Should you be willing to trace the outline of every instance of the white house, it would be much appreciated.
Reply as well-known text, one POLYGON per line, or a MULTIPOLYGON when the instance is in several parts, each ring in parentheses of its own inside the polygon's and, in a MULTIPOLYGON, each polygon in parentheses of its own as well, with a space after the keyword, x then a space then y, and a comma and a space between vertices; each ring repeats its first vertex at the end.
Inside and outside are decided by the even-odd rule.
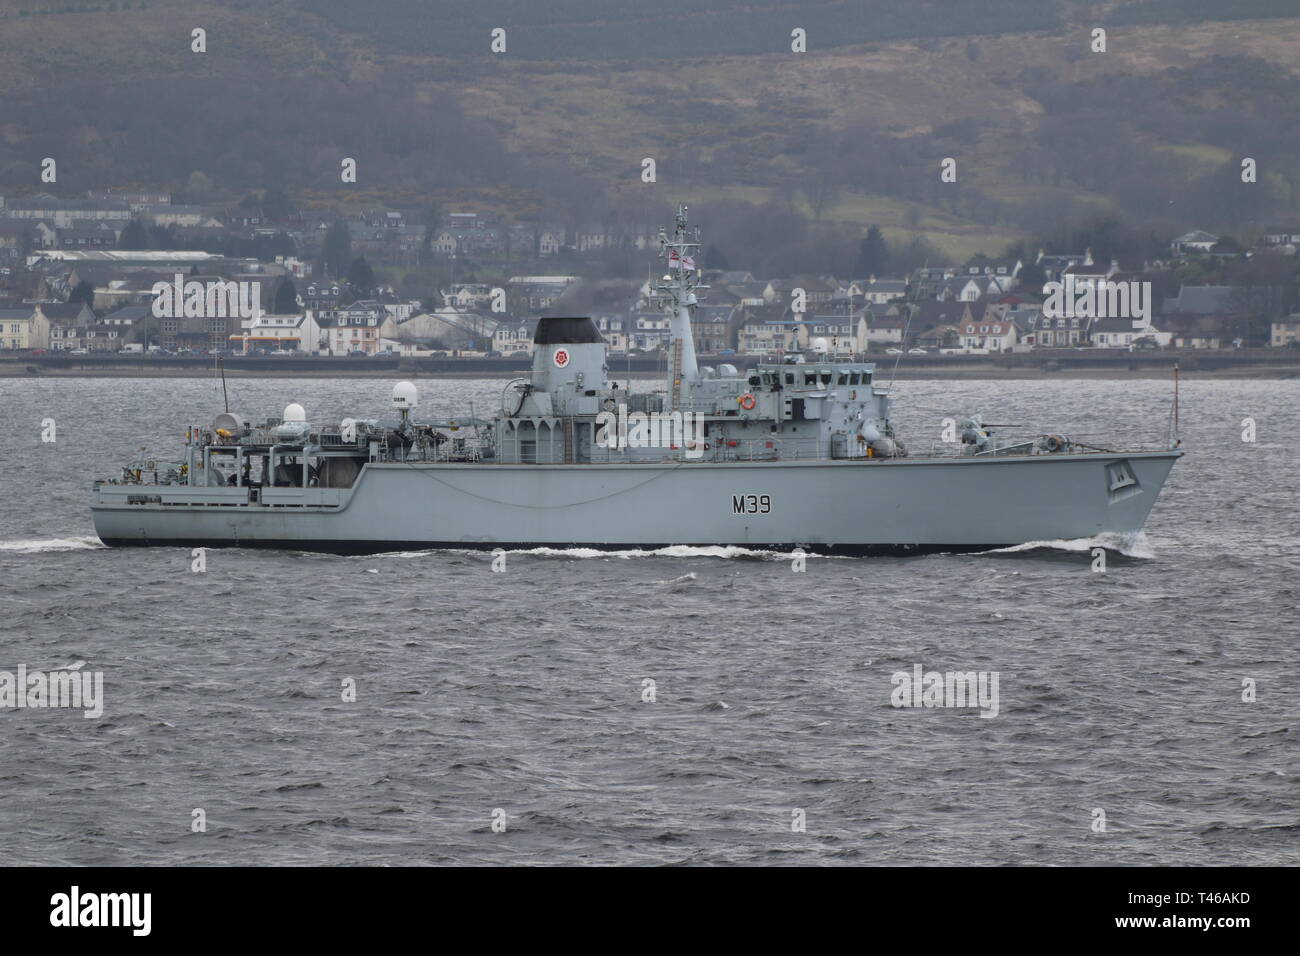
POLYGON ((1172 338, 1170 333, 1160 331, 1153 325, 1144 330, 1134 330, 1133 320, 1128 318, 1102 318, 1094 320, 1091 330, 1091 344, 1096 348, 1127 349, 1142 339, 1149 340, 1162 347, 1167 346, 1172 338))
POLYGON ((534 349, 534 338, 538 322, 538 318, 529 318, 518 322, 504 323, 496 328, 492 336, 492 349, 508 356, 517 352, 524 352, 531 356, 534 349))
POLYGON ((1202 230, 1193 230, 1174 239, 1171 243, 1172 251, 1176 254, 1190 252, 1209 252, 1215 244, 1219 241, 1219 237, 1202 230))
POLYGON ((1300 312, 1271 322, 1271 335, 1270 342, 1273 347, 1288 347, 1297 345, 1300 341, 1300 312))
POLYGON ((321 331, 310 311, 299 315, 280 315, 262 314, 253 318, 241 320, 239 331, 230 335, 231 345, 244 353, 257 348, 298 351, 306 354, 314 354, 320 346, 321 331))
POLYGON ((1015 322, 1006 320, 999 321, 977 320, 973 319, 962 324, 960 328, 960 341, 962 349, 974 353, 996 353, 1009 350, 1016 344, 1017 336, 1015 322))
POLYGON ((627 319, 618 313, 593 316, 593 320, 606 343, 609 350, 613 352, 624 352, 628 349, 629 339, 625 326, 629 323, 627 319))
POLYGON ((850 296, 861 295, 868 304, 884 304, 906 295, 906 279, 878 279, 873 276, 866 280, 855 280, 850 283, 847 290, 850 296))

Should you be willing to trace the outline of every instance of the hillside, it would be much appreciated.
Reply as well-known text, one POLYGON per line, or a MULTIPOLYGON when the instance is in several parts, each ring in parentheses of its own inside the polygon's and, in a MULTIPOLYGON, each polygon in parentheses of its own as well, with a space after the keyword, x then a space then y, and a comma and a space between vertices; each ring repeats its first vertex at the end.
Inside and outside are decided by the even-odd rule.
POLYGON ((1082 4, 1059 2, 812 2, 706 0, 667 21, 643 5, 582 0, 481 2, 296 0, 249 2, 18 0, 0 14, 0 75, 7 101, 0 123, 0 195, 35 191, 42 156, 59 159, 59 192, 113 184, 163 185, 201 200, 279 184, 305 203, 472 204, 524 217, 660 219, 667 204, 682 197, 726 211, 737 242, 753 231, 747 208, 801 210, 828 241, 855 238, 869 222, 885 226, 893 238, 924 234, 955 256, 1110 211, 1151 230, 1201 227, 1244 234, 1294 213, 1300 165, 1300 22, 1292 2, 1168 0, 1082 4), (1094 15, 1109 27, 1107 53, 1087 49, 1094 15), (499 22, 508 28, 507 54, 487 53, 488 31, 499 22), (1243 155, 1259 162, 1260 182, 1243 186, 1236 171, 1243 155), (789 53, 789 24, 808 29, 809 53, 789 53), (359 182, 341 185, 337 166, 344 155, 358 159, 359 182), (939 162, 956 158, 958 182, 939 183, 939 162), (190 30, 207 29, 208 52, 190 53, 190 30), (639 180, 645 156, 658 162, 657 184, 639 180))

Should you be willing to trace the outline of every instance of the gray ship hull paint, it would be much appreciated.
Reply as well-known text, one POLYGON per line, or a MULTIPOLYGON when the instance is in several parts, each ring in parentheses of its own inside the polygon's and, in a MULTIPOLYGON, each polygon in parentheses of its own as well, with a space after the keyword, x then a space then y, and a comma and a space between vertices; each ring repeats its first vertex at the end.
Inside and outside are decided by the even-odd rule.
POLYGON ((582 547, 606 550, 716 545, 854 555, 971 551, 1023 543, 1139 532, 1180 451, 837 461, 547 465, 440 463, 367 463, 352 489, 262 488, 262 502, 249 504, 249 488, 100 485, 93 492, 92 509, 97 535, 108 545, 276 548, 344 553, 367 553, 428 548, 509 549, 582 547))

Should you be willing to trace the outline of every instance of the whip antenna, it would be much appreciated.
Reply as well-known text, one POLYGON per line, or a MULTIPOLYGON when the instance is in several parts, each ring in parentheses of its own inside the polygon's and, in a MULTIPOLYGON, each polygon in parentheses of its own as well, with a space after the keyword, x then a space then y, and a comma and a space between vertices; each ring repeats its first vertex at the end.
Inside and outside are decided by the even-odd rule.
POLYGON ((229 406, 227 388, 224 370, 224 364, 222 356, 218 355, 216 358, 217 368, 220 374, 223 393, 223 397, 224 409, 227 414, 229 413, 229 406))

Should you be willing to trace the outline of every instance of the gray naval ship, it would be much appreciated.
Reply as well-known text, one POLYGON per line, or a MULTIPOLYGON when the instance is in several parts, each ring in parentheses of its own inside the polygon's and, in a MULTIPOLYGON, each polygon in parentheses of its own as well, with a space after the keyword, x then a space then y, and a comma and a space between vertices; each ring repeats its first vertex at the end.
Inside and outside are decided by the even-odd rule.
POLYGON ((910 454, 890 423, 890 390, 877 381, 875 364, 785 357, 742 373, 730 365, 700 366, 692 343, 691 316, 697 304, 699 231, 689 231, 683 205, 672 234, 658 237, 667 272, 653 287, 671 322, 666 388, 634 392, 609 379, 605 343, 590 317, 544 317, 537 325, 531 377, 506 384, 493 416, 419 421, 417 388, 404 381, 392 389, 390 419, 310 423, 302 407, 291 403, 280 417, 255 425, 228 411, 189 431, 183 455, 172 462, 141 455, 116 478, 94 482, 91 505, 97 534, 109 546, 254 547, 361 553, 437 548, 518 549, 538 548, 655 549, 672 546, 721 546, 852 555, 968 551, 1140 530, 1180 452, 1174 439, 1162 450, 1103 451, 1051 433, 1007 443, 974 417, 960 423, 960 441, 910 454))

